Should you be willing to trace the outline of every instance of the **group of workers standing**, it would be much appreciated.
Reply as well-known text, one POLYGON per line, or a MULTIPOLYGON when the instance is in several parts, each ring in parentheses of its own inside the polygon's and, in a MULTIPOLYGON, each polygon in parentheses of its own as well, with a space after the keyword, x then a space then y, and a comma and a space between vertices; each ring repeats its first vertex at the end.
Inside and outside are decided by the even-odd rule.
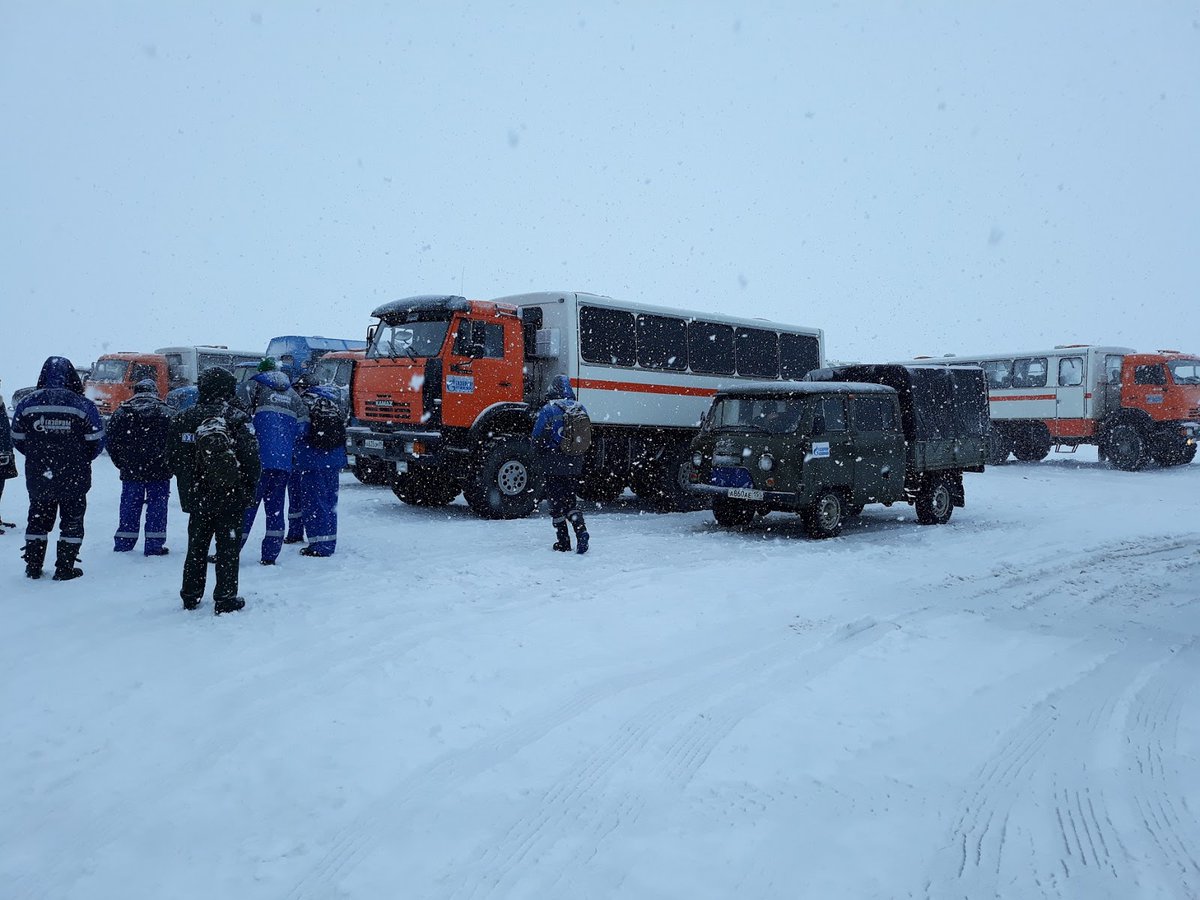
POLYGON ((346 462, 344 439, 334 393, 302 376, 294 384, 267 358, 239 396, 234 375, 216 367, 199 375, 197 404, 175 415, 159 397, 153 380, 138 382, 133 396, 113 412, 106 430, 73 365, 64 357, 51 357, 44 363, 36 388, 14 408, 11 428, 0 397, 0 496, 5 480, 16 476, 14 450, 25 455, 29 510, 23 553, 26 577, 40 579, 56 517, 59 525, 53 580, 71 580, 84 574, 77 564, 93 462, 106 446, 122 480, 122 495, 113 551, 126 553, 136 547, 145 510, 143 551, 146 556, 164 556, 171 476, 177 480, 181 509, 189 515, 188 544, 180 593, 185 608, 196 609, 205 593, 207 564, 215 561, 214 611, 219 614, 243 608, 244 600, 238 596, 239 555, 261 504, 265 510, 267 530, 261 546, 261 564, 273 566, 284 544, 308 541, 301 554, 326 558, 336 550, 338 475, 346 462), (290 488, 291 528, 285 531, 284 504, 290 488), (208 554, 215 538, 215 555, 208 554))

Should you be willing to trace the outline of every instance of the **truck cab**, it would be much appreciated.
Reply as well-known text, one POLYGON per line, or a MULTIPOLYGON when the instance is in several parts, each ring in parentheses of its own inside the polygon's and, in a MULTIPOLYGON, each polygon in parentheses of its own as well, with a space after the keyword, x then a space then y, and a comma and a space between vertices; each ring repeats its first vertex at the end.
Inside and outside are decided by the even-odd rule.
POLYGON ((102 417, 106 419, 124 402, 134 395, 134 385, 144 379, 150 379, 156 382, 159 399, 166 397, 168 386, 168 365, 166 356, 125 351, 117 353, 105 354, 98 358, 84 383, 85 395, 95 403, 102 417))
POLYGON ((463 491, 475 512, 486 517, 503 518, 527 514, 532 505, 533 475, 528 436, 532 420, 531 406, 526 402, 522 322, 514 305, 441 295, 405 298, 380 306, 372 313, 379 321, 369 329, 365 356, 355 364, 351 392, 351 423, 347 430, 347 452, 377 470, 381 462, 393 470, 392 485, 400 499, 419 505, 443 505, 463 491))
POLYGON ((715 520, 722 526, 746 526, 757 516, 778 510, 801 514, 809 535, 819 538, 837 535, 844 517, 857 514, 868 504, 912 503, 922 524, 945 524, 956 506, 965 505, 962 473, 982 471, 986 454, 987 396, 980 370, 890 366, 857 366, 815 371, 808 376, 813 381, 748 385, 718 393, 692 446, 691 491, 712 497, 715 520))
POLYGON ((1115 467, 1126 470, 1139 470, 1151 459, 1163 466, 1187 464, 1195 458, 1197 441, 1200 436, 1200 358, 1175 351, 1160 351, 1154 354, 1132 353, 1123 356, 1120 372, 1120 408, 1103 423, 1101 451, 1115 467))

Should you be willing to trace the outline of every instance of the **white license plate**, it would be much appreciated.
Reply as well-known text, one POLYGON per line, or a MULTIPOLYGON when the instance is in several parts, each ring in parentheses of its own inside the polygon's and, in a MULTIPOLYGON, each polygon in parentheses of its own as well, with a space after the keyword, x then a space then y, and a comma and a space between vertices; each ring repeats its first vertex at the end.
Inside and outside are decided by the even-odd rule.
POLYGON ((764 497, 764 492, 760 490, 741 488, 729 488, 727 491, 727 498, 735 499, 761 501, 764 497))
POLYGON ((398 474, 402 474, 407 473, 408 469, 408 463, 405 461, 397 461, 395 464, 395 470, 398 474))
POLYGON ((366 449, 375 449, 380 450, 384 449, 384 441, 380 439, 364 439, 364 445, 366 449))

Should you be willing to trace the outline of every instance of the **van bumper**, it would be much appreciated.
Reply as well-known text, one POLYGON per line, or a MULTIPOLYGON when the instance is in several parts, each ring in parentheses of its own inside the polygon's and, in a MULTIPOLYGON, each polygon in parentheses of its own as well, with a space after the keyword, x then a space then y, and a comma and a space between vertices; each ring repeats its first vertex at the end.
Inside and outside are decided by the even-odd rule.
POLYGON ((777 509, 793 509, 797 507, 801 498, 799 494, 794 492, 766 491, 755 491, 756 495, 761 493, 761 498, 756 496, 746 497, 740 493, 748 489, 726 487, 704 484, 689 484, 687 490, 694 494, 711 498, 721 497, 768 505, 777 509))

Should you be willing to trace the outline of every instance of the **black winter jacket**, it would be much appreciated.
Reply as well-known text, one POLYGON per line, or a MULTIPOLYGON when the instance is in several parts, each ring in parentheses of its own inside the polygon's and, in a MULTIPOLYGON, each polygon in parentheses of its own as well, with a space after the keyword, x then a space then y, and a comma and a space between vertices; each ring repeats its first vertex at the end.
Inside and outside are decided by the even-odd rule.
POLYGON ((109 420, 107 428, 107 446, 111 460, 119 470, 122 481, 161 481, 170 479, 171 473, 168 461, 168 443, 171 421, 170 411, 166 404, 150 393, 138 393, 118 407, 109 420))
POLYGON ((199 402, 172 419, 168 451, 170 468, 176 478, 181 508, 185 513, 229 511, 246 508, 253 504, 261 471, 258 444, 248 415, 231 403, 236 383, 232 375, 219 369, 210 369, 201 375, 198 383, 199 402), (207 418, 220 415, 225 419, 233 441, 239 469, 237 483, 220 486, 207 495, 200 495, 195 489, 194 481, 196 460, 195 431, 207 418))

